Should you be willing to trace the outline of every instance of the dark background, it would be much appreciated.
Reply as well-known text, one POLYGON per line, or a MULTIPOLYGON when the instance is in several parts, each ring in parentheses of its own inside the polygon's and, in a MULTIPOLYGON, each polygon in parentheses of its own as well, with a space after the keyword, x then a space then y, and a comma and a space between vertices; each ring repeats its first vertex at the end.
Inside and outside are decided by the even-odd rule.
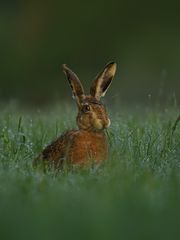
POLYGON ((70 1, 47 1, 33 0, 31 1, 5 1, 0 3, 0 84, 0 99, 4 101, 16 99, 22 103, 35 105, 51 103, 53 101, 63 101, 70 98, 70 89, 61 70, 61 65, 66 62, 79 76, 86 88, 94 77, 104 66, 109 61, 117 61, 119 70, 108 94, 108 99, 129 103, 145 103, 149 100, 156 103, 164 103, 174 98, 180 100, 180 63, 180 9, 178 1, 154 1, 114 0, 86 1, 82 0, 70 1))

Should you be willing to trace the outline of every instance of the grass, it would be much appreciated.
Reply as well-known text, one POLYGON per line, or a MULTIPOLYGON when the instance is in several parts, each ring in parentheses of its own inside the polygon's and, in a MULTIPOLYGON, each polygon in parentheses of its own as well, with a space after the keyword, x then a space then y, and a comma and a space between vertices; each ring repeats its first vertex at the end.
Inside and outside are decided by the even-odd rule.
POLYGON ((45 145, 65 130, 75 126, 74 120, 75 114, 68 105, 47 111, 23 111, 12 105, 5 108, 1 107, 0 120, 0 239, 72 239, 174 239, 180 239, 179 223, 180 219, 180 126, 177 126, 172 136, 172 128, 179 113, 177 108, 171 108, 163 110, 155 109, 146 109, 142 111, 138 109, 126 111, 115 111, 111 113, 112 126, 108 131, 108 135, 110 147, 109 159, 99 168, 95 168, 72 171, 56 172, 50 171, 46 173, 32 168, 32 161, 45 145))

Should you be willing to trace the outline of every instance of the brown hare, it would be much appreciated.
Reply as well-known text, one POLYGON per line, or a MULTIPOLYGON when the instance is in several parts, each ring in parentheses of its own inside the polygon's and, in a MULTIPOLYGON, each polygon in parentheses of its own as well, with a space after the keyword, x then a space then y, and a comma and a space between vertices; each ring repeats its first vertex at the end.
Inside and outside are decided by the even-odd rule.
POLYGON ((71 130, 66 132, 53 142, 44 149, 35 162, 46 162, 50 165, 56 168, 62 167, 64 163, 70 164, 74 164, 82 166, 86 165, 92 162, 98 164, 107 158, 108 149, 108 145, 106 137, 104 130, 110 126, 110 119, 109 119, 104 105, 100 102, 100 98, 104 96, 111 83, 116 71, 116 63, 112 62, 107 64, 102 72, 100 72, 92 83, 90 90, 90 95, 85 95, 83 87, 80 81, 75 73, 65 65, 63 65, 63 70, 67 78, 69 83, 72 90, 73 96, 77 104, 78 108, 78 114, 76 119, 79 130, 71 130))

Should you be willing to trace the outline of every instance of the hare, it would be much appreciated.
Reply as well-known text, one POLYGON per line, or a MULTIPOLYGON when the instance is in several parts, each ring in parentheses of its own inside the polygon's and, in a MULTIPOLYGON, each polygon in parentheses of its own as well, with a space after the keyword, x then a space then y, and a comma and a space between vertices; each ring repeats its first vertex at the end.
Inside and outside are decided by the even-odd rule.
POLYGON ((85 95, 83 87, 80 81, 75 73, 64 64, 63 69, 72 90, 73 96, 76 102, 78 109, 78 114, 76 120, 79 130, 71 130, 66 132, 53 142, 45 148, 36 160, 36 163, 40 161, 42 162, 46 162, 50 165, 56 168, 62 167, 64 163, 83 166, 88 164, 92 162, 96 164, 100 163, 107 158, 108 149, 108 145, 106 137, 104 130, 110 126, 110 119, 109 119, 104 105, 100 100, 105 94, 110 85, 115 74, 117 65, 113 62, 107 64, 102 72, 100 72, 92 83, 90 90, 90 95, 85 95))

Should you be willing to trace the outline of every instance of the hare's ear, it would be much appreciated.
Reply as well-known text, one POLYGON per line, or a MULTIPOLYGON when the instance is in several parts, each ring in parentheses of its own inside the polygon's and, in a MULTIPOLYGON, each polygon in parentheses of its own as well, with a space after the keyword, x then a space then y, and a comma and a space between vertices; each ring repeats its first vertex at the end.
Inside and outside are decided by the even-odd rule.
POLYGON ((63 65, 63 70, 64 72, 67 77, 69 83, 72 90, 73 98, 75 98, 76 101, 78 106, 80 106, 81 102, 84 98, 85 97, 84 92, 83 86, 82 85, 79 79, 75 73, 64 64, 63 65))
POLYGON ((107 64, 102 72, 99 73, 93 82, 91 87, 90 92, 91 95, 99 100, 101 97, 105 96, 105 94, 111 83, 116 72, 117 64, 115 62, 111 62, 107 64))

